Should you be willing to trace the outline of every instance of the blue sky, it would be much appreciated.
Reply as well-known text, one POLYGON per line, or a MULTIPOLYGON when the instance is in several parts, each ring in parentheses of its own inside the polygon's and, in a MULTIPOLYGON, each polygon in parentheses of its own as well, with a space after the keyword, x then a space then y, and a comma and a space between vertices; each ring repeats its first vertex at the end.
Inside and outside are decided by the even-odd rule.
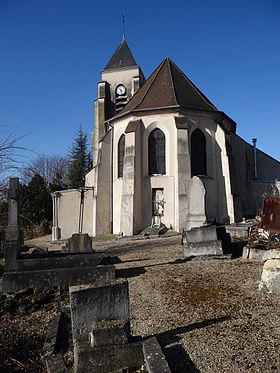
POLYGON ((279 131, 280 111, 280 5, 278 0, 230 0, 146 1, 110 0, 106 1, 78 0, 0 0, 0 123, 7 129, 13 129, 20 125, 20 132, 28 135, 21 141, 23 145, 38 153, 66 155, 80 124, 89 135, 93 129, 93 104, 97 91, 96 83, 100 80, 100 72, 106 64, 121 40, 122 34, 121 15, 123 11, 126 19, 126 39, 137 61, 147 78, 163 59, 169 56, 218 108, 237 122, 237 133, 250 143, 253 137, 258 137, 258 147, 280 161, 279 131))

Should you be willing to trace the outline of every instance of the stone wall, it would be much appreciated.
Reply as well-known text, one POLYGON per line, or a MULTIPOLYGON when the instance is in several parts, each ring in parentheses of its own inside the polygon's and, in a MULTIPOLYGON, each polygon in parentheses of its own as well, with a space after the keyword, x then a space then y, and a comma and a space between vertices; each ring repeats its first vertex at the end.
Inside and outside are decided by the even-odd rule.
POLYGON ((236 180, 233 180, 237 186, 237 188, 241 204, 242 216, 255 216, 258 212, 262 205, 262 196, 265 194, 269 196, 273 196, 275 192, 275 180, 280 179, 280 164, 279 162, 263 152, 257 149, 257 179, 254 179, 253 147, 238 136, 233 134, 230 137, 230 143, 234 161, 237 172, 236 175, 236 180))

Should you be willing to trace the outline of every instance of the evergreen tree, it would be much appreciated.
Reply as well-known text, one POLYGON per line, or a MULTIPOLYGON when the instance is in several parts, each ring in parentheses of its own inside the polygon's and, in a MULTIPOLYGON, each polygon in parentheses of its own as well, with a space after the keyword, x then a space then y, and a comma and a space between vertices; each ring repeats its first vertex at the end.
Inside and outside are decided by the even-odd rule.
POLYGON ((52 220, 52 199, 44 178, 36 173, 32 179, 27 186, 23 184, 20 189, 20 208, 21 214, 23 218, 31 223, 35 224, 39 224, 46 220, 52 220))
POLYGON ((78 131, 77 135, 73 142, 71 150, 70 149, 69 160, 68 183, 69 188, 78 188, 84 185, 84 180, 86 173, 90 170, 92 163, 91 155, 89 151, 88 152, 87 135, 83 131, 81 126, 78 131))

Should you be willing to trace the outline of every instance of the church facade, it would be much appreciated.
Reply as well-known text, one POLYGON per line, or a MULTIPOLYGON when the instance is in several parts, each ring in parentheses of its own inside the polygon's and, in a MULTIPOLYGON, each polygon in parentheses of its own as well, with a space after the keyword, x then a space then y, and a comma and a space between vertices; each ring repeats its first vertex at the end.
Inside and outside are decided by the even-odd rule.
POLYGON ((280 177, 280 163, 266 154, 247 143, 236 134, 236 123, 223 112, 217 109, 210 101, 170 59, 166 58, 146 80, 141 69, 137 64, 124 38, 121 43, 102 72, 101 80, 98 84, 98 94, 94 104, 94 131, 92 139, 93 157, 93 169, 86 175, 85 186, 78 190, 59 191, 53 194, 54 210, 53 239, 68 238, 72 233, 83 232, 93 236, 121 232, 127 236, 136 234, 152 224, 161 224, 179 231, 208 223, 228 224, 240 221, 244 217, 255 216, 260 209, 263 194, 279 196, 277 181, 280 177))

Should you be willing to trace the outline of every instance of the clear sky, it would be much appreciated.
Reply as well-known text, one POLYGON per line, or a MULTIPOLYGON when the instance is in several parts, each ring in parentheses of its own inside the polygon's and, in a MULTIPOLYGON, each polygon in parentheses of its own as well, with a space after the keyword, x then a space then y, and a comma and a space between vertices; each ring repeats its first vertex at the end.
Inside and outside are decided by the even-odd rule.
POLYGON ((0 0, 0 124, 12 129, 20 125, 22 134, 29 134, 21 141, 23 145, 39 153, 65 155, 80 125, 90 135, 93 129, 93 104, 97 91, 96 83, 100 80, 100 73, 119 44, 122 36, 122 11, 125 15, 125 30, 127 42, 137 62, 147 78, 164 58, 169 56, 215 105, 237 122, 237 133, 249 143, 254 136, 258 138, 258 147, 280 161, 279 127, 280 114, 280 0, 189 0, 157 1, 109 0, 105 1, 83 0, 0 0))

